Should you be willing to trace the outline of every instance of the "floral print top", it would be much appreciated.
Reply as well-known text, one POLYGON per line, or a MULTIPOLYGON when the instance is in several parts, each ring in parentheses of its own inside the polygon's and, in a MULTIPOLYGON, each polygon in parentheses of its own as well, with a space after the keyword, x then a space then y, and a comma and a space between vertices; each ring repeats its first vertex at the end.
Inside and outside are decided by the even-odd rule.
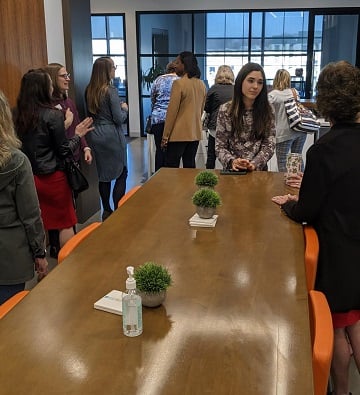
POLYGON ((232 102, 228 102, 220 106, 218 114, 216 130, 216 140, 215 147, 216 155, 225 169, 231 168, 231 161, 237 158, 249 159, 255 166, 255 170, 263 170, 268 162, 274 154, 275 146, 275 124, 273 120, 268 136, 260 140, 255 140, 252 132, 253 120, 253 110, 246 110, 244 117, 244 129, 239 133, 233 133, 232 130, 231 118, 228 112, 232 102))

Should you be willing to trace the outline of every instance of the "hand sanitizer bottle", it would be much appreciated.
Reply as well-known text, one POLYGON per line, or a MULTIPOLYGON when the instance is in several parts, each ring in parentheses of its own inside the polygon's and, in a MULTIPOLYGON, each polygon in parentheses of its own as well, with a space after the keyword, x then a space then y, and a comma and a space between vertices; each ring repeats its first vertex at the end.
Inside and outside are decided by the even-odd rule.
POLYGON ((127 292, 125 296, 123 296, 122 301, 123 328, 123 331, 126 336, 133 337, 137 336, 141 334, 143 329, 142 324, 142 306, 141 297, 136 294, 136 282, 133 276, 134 272, 134 268, 131 266, 127 267, 128 278, 126 281, 126 286, 127 292))

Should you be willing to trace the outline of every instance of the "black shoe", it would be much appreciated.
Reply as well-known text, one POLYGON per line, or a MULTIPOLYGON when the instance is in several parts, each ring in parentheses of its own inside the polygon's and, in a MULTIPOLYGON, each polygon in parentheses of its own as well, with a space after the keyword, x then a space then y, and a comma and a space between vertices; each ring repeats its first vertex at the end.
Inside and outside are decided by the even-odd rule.
POLYGON ((110 211, 104 210, 102 216, 102 221, 104 222, 112 213, 112 211, 110 211))
POLYGON ((49 251, 50 257, 57 259, 58 258, 58 254, 59 250, 56 246, 50 246, 50 253, 49 251))

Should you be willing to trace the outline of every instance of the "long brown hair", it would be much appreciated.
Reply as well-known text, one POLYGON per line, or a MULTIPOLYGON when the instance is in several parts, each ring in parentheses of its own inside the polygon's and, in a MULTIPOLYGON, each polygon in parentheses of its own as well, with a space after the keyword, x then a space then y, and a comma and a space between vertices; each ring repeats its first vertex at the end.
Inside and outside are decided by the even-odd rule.
POLYGON ((234 88, 233 100, 232 100, 229 112, 231 116, 233 133, 239 133, 244 128, 243 117, 246 111, 243 99, 242 86, 243 82, 249 73, 256 71, 260 71, 263 79, 263 87, 259 94, 254 101, 253 110, 253 136, 257 139, 261 139, 265 137, 269 134, 273 120, 272 110, 268 100, 266 80, 265 74, 263 69, 259 64, 250 62, 244 65, 239 72, 236 78, 234 88))
POLYGON ((2 91, 0 89, 0 168, 2 168, 7 164, 11 157, 11 150, 15 148, 20 148, 21 144, 15 133, 13 123, 11 111, 8 103, 7 99, 2 91))
POLYGON ((112 60, 108 57, 100 57, 94 62, 91 76, 90 81, 86 89, 86 99, 88 110, 91 114, 95 114, 98 112, 101 103, 106 94, 111 83, 111 73, 113 65, 112 60))
POLYGON ((66 67, 59 63, 51 63, 44 67, 44 71, 45 71, 49 74, 52 81, 53 87, 53 92, 52 96, 56 99, 66 99, 67 95, 59 89, 58 80, 59 71, 60 69, 66 67))

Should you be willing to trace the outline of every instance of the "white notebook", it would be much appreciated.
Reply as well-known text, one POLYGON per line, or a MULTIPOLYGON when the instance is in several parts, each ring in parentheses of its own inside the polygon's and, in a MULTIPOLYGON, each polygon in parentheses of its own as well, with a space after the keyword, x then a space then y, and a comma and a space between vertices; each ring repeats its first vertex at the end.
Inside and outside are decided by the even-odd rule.
POLYGON ((123 295, 126 295, 122 292, 117 290, 113 290, 107 294, 96 302, 94 304, 94 308, 100 310, 120 315, 122 315, 122 299, 123 295))
POLYGON ((218 215, 213 215, 213 217, 208 219, 204 219, 199 217, 197 213, 195 213, 189 220, 189 222, 190 226, 201 227, 215 227, 217 221, 218 215))

